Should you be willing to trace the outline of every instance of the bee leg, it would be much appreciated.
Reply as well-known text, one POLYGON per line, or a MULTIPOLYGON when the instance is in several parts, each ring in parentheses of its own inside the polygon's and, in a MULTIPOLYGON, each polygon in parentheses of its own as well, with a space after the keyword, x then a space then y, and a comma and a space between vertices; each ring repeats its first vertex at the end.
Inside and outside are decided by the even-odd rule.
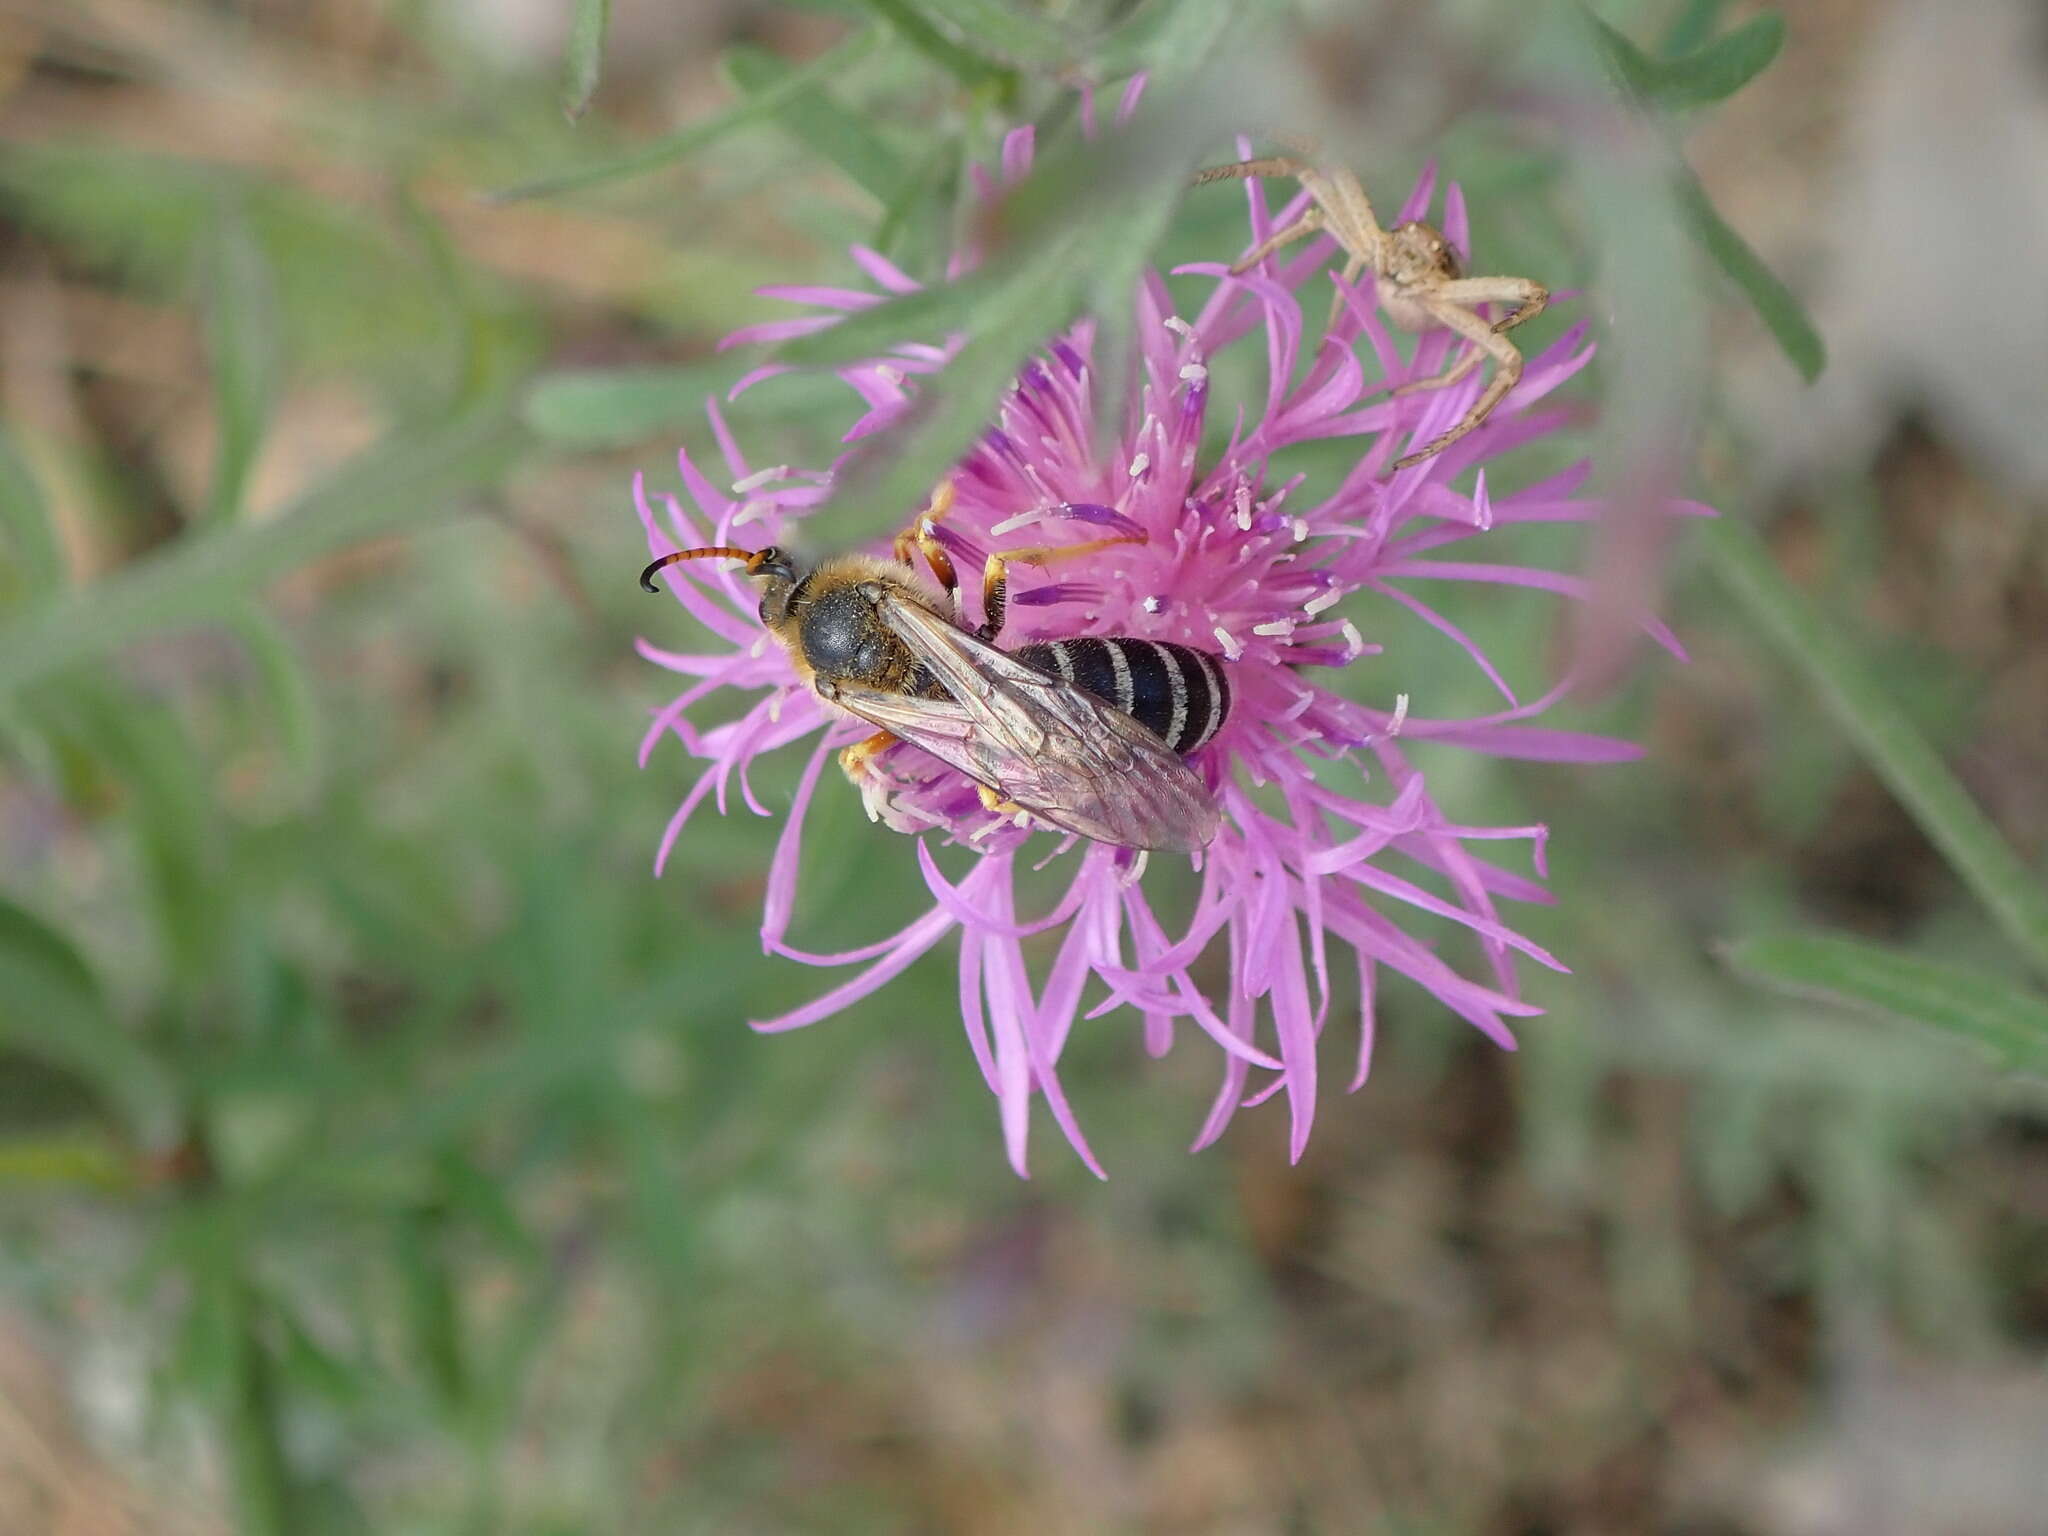
POLYGON ((934 527, 950 510, 955 498, 953 482, 948 477, 937 484, 926 507, 910 525, 896 536, 893 542, 893 556, 898 563, 915 568, 914 554, 921 554, 935 578, 952 599, 956 622, 962 619, 962 597, 958 574, 948 551, 935 535, 934 527))
POLYGON ((1026 809, 1006 798, 997 790, 988 785, 977 783, 977 787, 981 801, 985 808, 992 813, 1005 816, 1012 816, 1026 809))
POLYGON ((1023 564, 1043 569, 1056 563, 1120 545, 1146 543, 1145 537, 1140 534, 1132 536, 1114 536, 1070 545, 1030 547, 989 554, 984 568, 982 597, 984 621, 977 632, 979 639, 993 642, 1003 627, 1007 609, 1007 567, 1013 564, 1023 564))
POLYGON ((888 731, 879 731, 843 749, 839 754, 840 765, 847 778, 856 784, 860 784, 869 776, 871 760, 897 743, 898 738, 888 731))

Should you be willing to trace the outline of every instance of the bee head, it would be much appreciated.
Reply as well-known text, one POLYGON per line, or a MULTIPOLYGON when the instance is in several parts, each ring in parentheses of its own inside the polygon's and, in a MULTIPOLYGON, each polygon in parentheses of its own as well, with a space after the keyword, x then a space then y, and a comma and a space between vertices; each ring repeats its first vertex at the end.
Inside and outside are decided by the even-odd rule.
POLYGON ((791 598, 798 582, 794 563, 788 552, 777 546, 769 546, 747 557, 747 575, 758 583, 761 594, 760 617, 772 629, 788 620, 791 598))

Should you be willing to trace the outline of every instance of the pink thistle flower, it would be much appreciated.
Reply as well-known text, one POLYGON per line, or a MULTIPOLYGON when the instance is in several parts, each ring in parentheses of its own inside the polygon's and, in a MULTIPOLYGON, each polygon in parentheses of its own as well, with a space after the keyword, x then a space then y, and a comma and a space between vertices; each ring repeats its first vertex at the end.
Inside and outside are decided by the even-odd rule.
MULTIPOLYGON (((972 780, 908 745, 885 754, 886 795, 870 795, 869 813, 911 836, 934 906, 899 931, 855 951, 812 954, 788 940, 806 812, 831 754, 871 731, 820 702, 760 625, 754 595, 738 572, 704 563, 673 568, 672 591, 718 646, 686 655, 641 642, 643 656, 694 681, 652 719, 640 760, 671 735, 706 766, 661 837, 656 872, 707 797, 724 813, 732 788, 764 818, 747 771, 762 753, 812 744, 771 861, 761 932, 766 952, 854 974, 804 1007, 752 1027, 772 1033, 814 1024, 878 990, 957 929, 960 1010, 970 1046, 997 1101, 1010 1164, 1025 1175, 1028 1110, 1036 1093, 1090 1171, 1103 1175, 1062 1091, 1057 1065, 1076 1021, 1128 1007, 1140 1017, 1146 1051, 1163 1056, 1184 1021, 1220 1047, 1223 1079, 1193 1146, 1213 1143, 1239 1107, 1286 1093, 1294 1159, 1306 1148, 1318 1095, 1317 1042, 1332 1012, 1334 967, 1354 972, 1360 997, 1354 1091, 1367 1081, 1381 978, 1403 976, 1504 1048, 1515 1047, 1508 1020, 1541 1012, 1521 997, 1517 966, 1564 967, 1501 917, 1500 902, 1545 902, 1544 828, 1464 825, 1437 802, 1403 745, 1421 739, 1502 757, 1599 764, 1639 756, 1631 743, 1530 725, 1565 689, 1520 700, 1480 648, 1424 595, 1445 581, 1588 596, 1573 575, 1446 555, 1506 524, 1594 521, 1585 462, 1506 496, 1488 490, 1487 463, 1567 425, 1570 412, 1546 400, 1592 357, 1581 325, 1529 361, 1522 381, 1483 425, 1445 452, 1396 473, 1388 466, 1462 417, 1481 382, 1394 399, 1391 387, 1443 370, 1453 338, 1426 332, 1405 363, 1395 350, 1366 280, 1300 366, 1332 243, 1323 237, 1234 278, 1224 262, 1181 269, 1215 284, 1192 319, 1177 315, 1162 277, 1148 273, 1134 297, 1141 383, 1114 444, 1097 444, 1093 321, 1083 320, 1025 367, 988 430, 952 473, 956 501, 936 532, 962 571, 977 571, 989 551, 1137 533, 1144 539, 1041 572, 1016 568, 1004 645, 1096 634, 1175 641, 1223 657, 1234 700, 1223 730, 1190 759, 1222 806, 1223 828, 1202 855, 1194 916, 1170 933, 1144 895, 1145 854, 1070 838, 1028 849, 1033 831, 985 808, 972 780), (1503 696, 1500 710, 1467 719, 1411 714, 1394 678, 1371 680, 1381 704, 1356 703, 1321 682, 1380 650, 1358 626, 1389 605, 1409 611, 1458 647, 1503 696), (1235 346, 1264 348, 1264 399, 1229 402, 1230 445, 1205 464, 1213 359, 1235 346), (1357 441, 1358 457, 1339 484, 1310 496, 1288 450, 1329 437, 1357 441), (1066 857, 1072 876, 1048 912, 1020 916, 1013 890, 1018 861, 1066 857), (1476 974, 1458 969, 1392 915, 1405 912, 1467 929, 1481 958, 1476 974), (756 696, 738 720, 699 730, 691 706, 727 688, 756 696), (1214 1002, 1195 981, 1196 963, 1217 947, 1227 954, 1229 985, 1214 1002), (1024 941, 1061 930, 1049 967, 1034 981, 1024 941), (1483 850, 1522 842, 1533 875, 1506 868, 1483 850), (968 850, 965 874, 947 876, 933 843, 968 850)), ((833 494, 834 472, 752 467, 712 401, 706 406, 731 489, 720 488, 686 452, 679 463, 695 516, 669 495, 656 513, 638 479, 634 492, 653 555, 710 544, 776 542, 833 494)), ((945 365, 952 348, 909 343, 839 374, 866 406, 843 437, 850 444, 896 423, 945 365)), ((882 300, 876 292, 811 287, 765 290, 822 312, 738 331, 726 345, 801 335, 882 300)), ((978 177, 985 197, 1028 173, 1034 140, 1028 127, 1006 139, 999 178, 978 177)), ((885 295, 919 286, 877 253, 856 247, 853 259, 885 295)), ((1251 183, 1248 246, 1300 214, 1303 199, 1274 214, 1251 183)), ((1444 233, 1464 251, 1466 212, 1455 185, 1445 196, 1444 233)), ((1399 218, 1424 216, 1434 187, 1426 171, 1399 218)), ((783 369, 773 364, 742 379, 734 394, 783 369)), ((1676 655, 1677 641, 1654 622, 1649 633, 1676 655)))

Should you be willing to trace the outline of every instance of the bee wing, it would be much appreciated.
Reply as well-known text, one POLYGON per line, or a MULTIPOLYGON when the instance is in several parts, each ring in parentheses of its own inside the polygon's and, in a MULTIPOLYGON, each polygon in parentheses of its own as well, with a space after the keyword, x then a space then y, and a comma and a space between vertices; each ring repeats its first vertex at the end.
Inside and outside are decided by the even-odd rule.
POLYGON ((1210 843, 1221 813, 1198 774, 1145 725, 1086 691, 1018 660, 918 605, 888 594, 877 603, 880 619, 924 663, 952 697, 932 701, 842 687, 838 703, 930 752, 1053 825, 1105 843, 1134 848, 1194 851, 1210 843))

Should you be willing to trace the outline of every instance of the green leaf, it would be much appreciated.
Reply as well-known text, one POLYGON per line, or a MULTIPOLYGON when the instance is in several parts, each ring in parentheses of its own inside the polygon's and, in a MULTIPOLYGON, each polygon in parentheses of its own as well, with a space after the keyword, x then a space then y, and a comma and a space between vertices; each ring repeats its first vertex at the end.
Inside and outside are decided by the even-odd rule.
POLYGON ((1786 29, 1782 17, 1768 11, 1701 48, 1661 63, 1662 78, 1658 90, 1658 103, 1671 111, 1711 104, 1729 97, 1775 61, 1784 44, 1786 29))
POLYGON ((1659 52, 1667 58, 1685 54, 1704 45, 1712 37, 1727 6, 1727 0, 1687 0, 1684 10, 1676 17, 1666 32, 1659 52))
POLYGON ((1016 72, 957 40, 924 13, 933 8, 922 0, 862 0, 868 9, 909 45, 968 88, 991 86, 1004 96, 1015 93, 1016 72))
POLYGON ((804 367, 836 367, 886 356, 896 345, 908 341, 940 342, 951 333, 971 329, 1003 291, 1018 281, 1016 264, 994 265, 950 283, 939 283, 846 315, 828 328, 783 342, 774 353, 776 361, 804 367))
MULTIPOLYGON (((39 486, 11 433, 0 422, 0 532, 4 532, 20 579, 17 584, 22 593, 31 598, 58 590, 66 581, 65 563, 39 486)), ((0 598, 9 594, 0 588, 0 598)))
MULTIPOLYGON (((904 179, 904 169, 894 151, 869 129, 865 121, 845 109, 823 88, 789 99, 778 112, 779 123, 814 154, 836 165, 884 206, 896 195, 904 179)), ((795 71, 784 60, 767 50, 742 43, 727 50, 722 60, 723 69, 734 89, 750 98, 783 84, 795 71)))
POLYGON ((1730 514, 1708 522, 1702 532, 1715 569, 1751 621, 1792 666, 1803 672, 1823 703, 1933 843, 2039 973, 2048 977, 2048 885, 2019 858, 1860 658, 1841 626, 1827 621, 1781 571, 1757 532, 1730 514))
POLYGON ((1688 230, 1743 293, 1780 346, 1807 382, 1815 381, 1826 366, 1825 346, 1798 299, 1769 269, 1733 228, 1719 216, 1694 173, 1682 170, 1673 189, 1688 230))
POLYGON ((610 0, 575 0, 575 9, 567 42, 561 104, 565 116, 573 122, 587 111, 599 82, 604 45, 610 17, 610 0))
POLYGON ((1761 14, 1721 38, 1673 58, 1661 60, 1650 57, 1623 34, 1582 5, 1598 49, 1611 75, 1639 105, 1674 111, 1710 104, 1728 97, 1768 66, 1781 50, 1785 35, 1783 19, 1774 13, 1761 14))
POLYGON ((940 137, 909 172, 886 207, 873 242, 877 250, 912 274, 941 270, 950 246, 952 216, 966 150, 960 138, 950 134, 940 137))
POLYGON ((870 485, 860 485, 860 471, 875 459, 858 460, 853 476, 861 505, 871 508, 877 531, 923 504, 932 487, 994 416, 1000 394, 1010 387, 1025 359, 1070 319, 1076 303, 1075 254, 1079 240, 1053 241, 1037 259, 1024 265, 1011 280, 990 295, 977 314, 977 331, 956 353, 936 385, 923 396, 924 409, 906 429, 887 435, 887 467, 870 485))
MULTIPOLYGON (((1582 3, 1579 9, 1600 60, 1625 100, 1643 112, 1700 104, 1726 95, 1768 64, 1783 42, 1783 22, 1772 14, 1759 17, 1724 38, 1668 63, 1654 60, 1582 3)), ((1825 347, 1799 301, 1713 207, 1702 185, 1674 148, 1674 195, 1688 231, 1744 294, 1791 362, 1810 384, 1825 367, 1825 347)))
POLYGON ((0 1187, 41 1186, 115 1193, 134 1190, 140 1179, 140 1167, 132 1152, 104 1133, 74 1130, 42 1135, 17 1135, 0 1138, 0 1187))
POLYGON ((224 198, 226 205, 217 216, 213 232, 205 320, 214 393, 217 436, 207 521, 217 524, 235 521, 243 511, 247 484, 281 386, 280 321, 271 269, 242 209, 224 198))
POLYGON ((781 82, 746 98, 723 111, 693 123, 625 154, 544 176, 486 195, 486 201, 500 203, 555 195, 666 168, 743 127, 773 119, 785 106, 840 76, 873 51, 882 39, 878 30, 870 27, 785 77, 781 82))
POLYGON ((1257 33, 1271 24, 1276 7, 1267 0, 1153 0, 1112 33, 1095 52, 1093 63, 1100 79, 1145 72, 1153 84, 1151 100, 1174 99, 1174 87, 1215 60, 1234 39, 1257 33))
POLYGON ((0 896, 0 1042, 21 1053, 74 1073, 95 1086, 110 1100, 139 1141, 155 1141, 169 1128, 175 1099, 174 1082, 153 1054, 127 1034, 114 1018, 94 973, 82 952, 62 933, 34 913, 0 896))
POLYGON ((944 19, 958 35, 972 38, 995 54, 1019 64, 1052 71, 1073 60, 1075 53, 1074 43, 1063 28, 1016 5, 994 0, 921 0, 924 11, 944 19))
POLYGON ((134 640, 167 630, 216 622, 267 582, 336 550, 368 538, 436 525, 450 515, 452 497, 503 472, 519 438, 502 413, 494 408, 416 433, 397 433, 352 461, 281 516, 257 525, 223 527, 182 539, 165 552, 23 615, 0 630, 0 697, 66 666, 107 654, 134 640))
POLYGON ((1956 1033, 1992 1047, 2006 1062, 2039 1064, 2048 1058, 2048 1001, 1977 970, 1966 970, 1851 939, 1814 935, 1777 935, 1740 941, 1725 955, 1732 967, 1777 987, 1851 1004, 1859 1004, 1956 1033))
POLYGON ((285 765, 285 798, 293 805, 306 805, 318 791, 322 756, 321 718, 309 677, 288 637, 277 623, 262 611, 251 607, 232 619, 231 626, 253 663, 276 725, 279 749, 285 765))
MULTIPOLYGON (((539 436, 564 447, 593 448, 625 445, 697 429, 703 422, 706 399, 722 399, 750 362, 730 359, 672 368, 563 371, 536 379, 521 408, 526 425, 539 436)), ((831 375, 791 374, 762 385, 745 399, 756 412, 777 419, 801 419, 847 399, 846 387, 831 375)))

